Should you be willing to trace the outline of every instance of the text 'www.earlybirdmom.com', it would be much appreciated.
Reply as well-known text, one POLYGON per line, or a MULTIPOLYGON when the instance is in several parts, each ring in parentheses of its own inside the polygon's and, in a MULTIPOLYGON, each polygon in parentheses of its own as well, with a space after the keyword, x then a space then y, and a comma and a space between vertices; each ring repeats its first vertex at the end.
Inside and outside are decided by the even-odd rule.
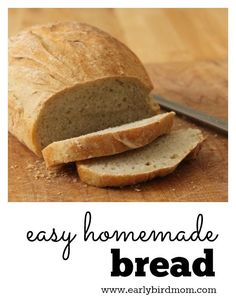
POLYGON ((217 292, 216 288, 210 287, 199 287, 195 288, 191 287, 173 287, 169 286, 165 287, 155 286, 146 287, 148 286, 144 286, 140 287, 102 287, 101 290, 102 294, 142 294, 146 295, 155 294, 216 294, 217 292))

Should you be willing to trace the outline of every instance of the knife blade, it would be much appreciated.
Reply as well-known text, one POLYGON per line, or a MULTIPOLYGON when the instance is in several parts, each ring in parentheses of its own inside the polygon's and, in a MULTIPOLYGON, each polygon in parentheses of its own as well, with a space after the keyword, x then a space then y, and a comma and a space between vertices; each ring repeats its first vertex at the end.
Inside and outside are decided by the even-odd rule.
POLYGON ((193 120, 215 129, 226 135, 228 134, 228 122, 224 120, 218 118, 207 114, 196 110, 181 104, 175 102, 158 95, 153 95, 153 96, 157 101, 160 105, 162 107, 166 109, 174 111, 179 114, 182 115, 186 116, 193 120))

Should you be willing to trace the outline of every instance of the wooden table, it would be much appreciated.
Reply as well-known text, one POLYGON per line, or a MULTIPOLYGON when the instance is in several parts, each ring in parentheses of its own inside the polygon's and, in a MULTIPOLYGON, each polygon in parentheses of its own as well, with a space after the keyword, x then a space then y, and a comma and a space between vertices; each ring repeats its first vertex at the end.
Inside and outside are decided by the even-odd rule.
MULTIPOLYGON (((124 42, 133 49, 145 64, 154 84, 157 93, 161 95, 227 120, 227 9, 222 9, 9 9, 9 34, 11 35, 30 25, 61 20, 76 20, 89 23, 104 29, 124 42)), ((79 181, 73 166, 67 166, 58 174, 53 174, 51 179, 42 162, 41 162, 25 147, 9 134, 9 201, 227 201, 227 138, 209 129, 199 126, 208 137, 197 160, 184 163, 174 173, 163 179, 155 179, 148 183, 122 189, 103 189, 87 186, 79 181)), ((175 124, 175 128, 184 127, 196 127, 197 125, 186 119, 178 117, 175 124)))
POLYGON ((151 63, 204 60, 209 59, 225 59, 227 56, 227 38, 228 34, 227 29, 227 9, 112 9, 9 9, 9 35, 15 34, 19 31, 31 25, 57 21, 74 20, 91 24, 100 28, 108 32, 123 42, 132 49, 139 56, 143 63, 151 63))

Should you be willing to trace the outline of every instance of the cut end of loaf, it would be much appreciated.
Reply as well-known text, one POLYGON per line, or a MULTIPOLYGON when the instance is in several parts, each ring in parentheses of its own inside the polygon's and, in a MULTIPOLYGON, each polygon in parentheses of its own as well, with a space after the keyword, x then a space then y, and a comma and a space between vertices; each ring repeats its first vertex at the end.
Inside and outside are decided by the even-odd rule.
POLYGON ((107 128, 138 120, 152 116, 156 113, 150 107, 148 103, 148 92, 137 80, 125 78, 108 78, 91 83, 88 83, 82 86, 78 85, 73 88, 61 92, 45 103, 37 123, 35 134, 35 140, 38 141, 38 146, 41 150, 54 141, 58 141, 86 134, 107 128))
POLYGON ((141 182, 146 181, 158 176, 162 177, 169 174, 174 171, 181 161, 186 158, 191 156, 191 152, 196 154, 200 144, 205 140, 200 130, 193 129, 182 130, 174 131, 169 134, 157 139, 152 143, 142 148, 110 157, 83 162, 77 162, 77 169, 81 180, 89 184, 102 187, 111 186, 121 186, 135 184, 141 182))

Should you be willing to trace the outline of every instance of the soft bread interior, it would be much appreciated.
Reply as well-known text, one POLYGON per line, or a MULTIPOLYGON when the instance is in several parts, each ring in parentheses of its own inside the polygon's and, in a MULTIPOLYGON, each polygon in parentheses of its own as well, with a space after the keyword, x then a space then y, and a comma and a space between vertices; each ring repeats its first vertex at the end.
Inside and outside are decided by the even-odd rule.
POLYGON ((45 103, 38 120, 35 130, 36 141, 38 141, 40 149, 42 149, 52 142, 66 139, 82 135, 115 126, 149 117, 155 114, 147 103, 149 90, 146 89, 138 80, 126 78, 106 78, 108 79, 99 80, 95 82, 73 87, 60 93, 45 103))
MULTIPOLYGON (((81 165, 89 168, 89 170, 97 174, 103 175, 105 174, 121 176, 139 175, 141 173, 151 172, 155 170, 168 168, 172 168, 177 165, 197 146, 199 142, 203 140, 203 137, 199 129, 184 129, 183 130, 173 131, 169 134, 158 138, 152 143, 142 148, 120 154, 110 157, 99 158, 90 160, 85 163, 81 163, 81 165)), ((80 162, 76 164, 80 167, 80 162)))

